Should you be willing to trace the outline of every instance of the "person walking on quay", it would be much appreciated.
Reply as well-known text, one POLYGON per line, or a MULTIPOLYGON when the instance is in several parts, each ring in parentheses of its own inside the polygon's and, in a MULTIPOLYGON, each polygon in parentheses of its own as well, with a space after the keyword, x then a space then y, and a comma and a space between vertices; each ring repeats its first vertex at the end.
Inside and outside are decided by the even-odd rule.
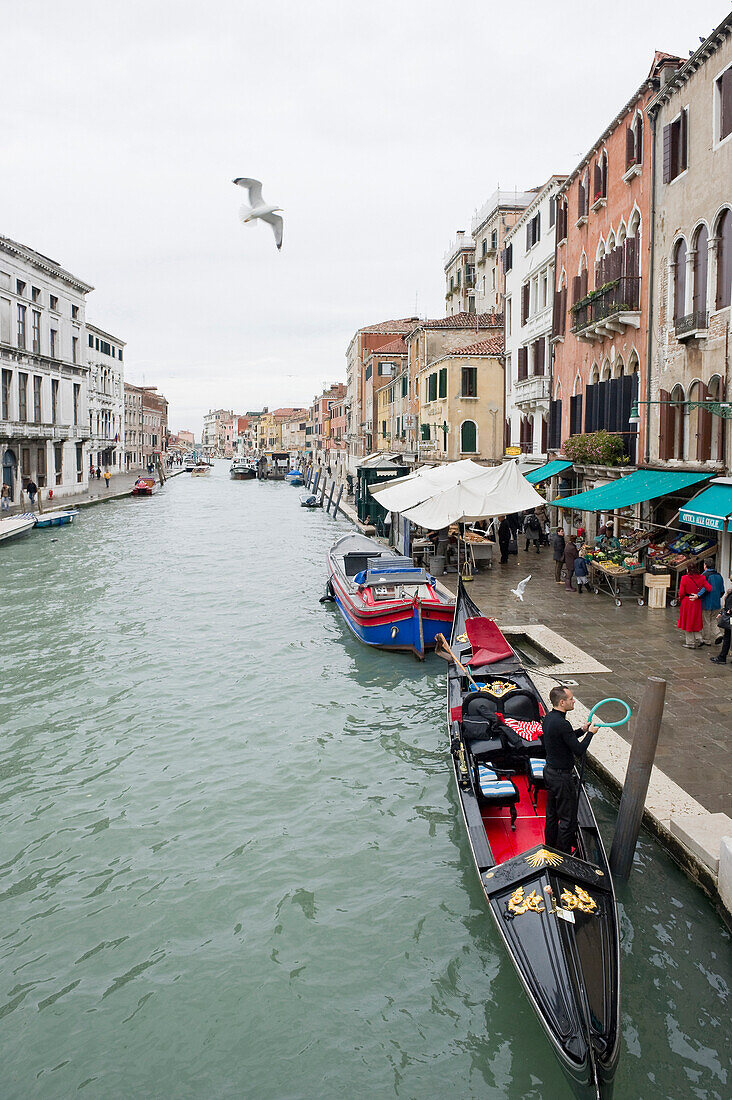
POLYGON ((576 536, 571 533, 566 541, 564 553, 565 579, 565 589, 569 591, 575 591, 572 582, 575 573, 574 566, 579 553, 576 543, 576 536))
POLYGON ((107 490, 109 489, 111 477, 111 474, 108 468, 105 468, 104 475, 105 485, 107 490))
POLYGON ((713 560, 708 559, 704 561, 704 570, 703 575, 712 587, 710 592, 705 592, 701 597, 703 623, 702 628, 702 644, 710 646, 714 644, 719 634, 717 623, 723 598, 725 593, 724 581, 720 573, 716 570, 713 560))
POLYGON ((7 483, 3 483, 0 493, 0 507, 3 512, 9 510, 11 499, 11 492, 10 487, 7 483))
POLYGON ((506 515, 500 517, 498 529, 498 540, 500 551, 500 564, 508 564, 509 545, 512 537, 511 528, 506 515))
POLYGON ((555 565, 555 582, 561 584, 561 575, 564 562, 565 542, 564 533, 562 528, 558 527, 553 537, 552 543, 553 557, 555 565))
POLYGON ((30 502, 31 508, 34 509, 35 507, 35 500, 38 488, 35 482, 31 479, 26 485, 26 489, 30 502))
POLYGON ((101 468, 102 467, 98 466, 96 468, 96 480, 100 480, 102 475, 101 468))
POLYGON ((703 623, 702 606, 700 597, 702 593, 711 591, 712 585, 701 573, 701 567, 697 564, 691 564, 687 569, 686 573, 681 579, 679 589, 680 611, 676 627, 686 633, 685 647, 694 649, 702 647, 702 629, 703 623))
POLYGON ((545 835, 545 845, 570 854, 575 840, 578 793, 573 774, 575 756, 583 756, 599 727, 586 723, 582 728, 586 735, 581 741, 565 715, 575 707, 574 693, 566 687, 556 686, 550 690, 549 699, 553 709, 542 720, 543 742, 546 754, 544 777, 547 793, 545 835))
POLYGON ((589 583, 589 571, 586 558, 579 551, 574 563, 574 572, 577 582, 577 590, 578 594, 582 594, 584 589, 589 583))
POLYGON ((523 531, 525 538, 525 551, 528 552, 529 548, 529 541, 533 543, 537 554, 540 554, 540 543, 542 532, 541 524, 534 510, 528 512, 524 520, 523 531))
POLYGON ((710 658, 711 662, 717 664, 726 664, 727 657, 729 653, 732 636, 732 621, 730 617, 732 614, 732 585, 727 591, 721 611, 721 613, 718 617, 717 629, 722 630, 722 642, 719 654, 710 658))

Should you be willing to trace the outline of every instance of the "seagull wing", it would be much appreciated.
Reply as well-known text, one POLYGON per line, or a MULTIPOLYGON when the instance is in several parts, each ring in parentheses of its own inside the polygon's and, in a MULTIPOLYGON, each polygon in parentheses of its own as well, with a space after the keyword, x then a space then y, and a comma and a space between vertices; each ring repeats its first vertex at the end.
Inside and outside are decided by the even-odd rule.
POLYGON ((240 177, 233 180, 233 183, 248 190, 249 194, 249 201, 251 206, 255 207, 263 203, 262 192, 262 183, 255 179, 240 177))
POLYGON ((270 223, 273 229, 277 250, 281 249, 283 234, 283 218, 277 214, 271 213, 261 215, 261 220, 270 223))
POLYGON ((521 597, 522 598, 527 585, 531 578, 531 574, 529 576, 520 582, 517 586, 517 590, 521 597))

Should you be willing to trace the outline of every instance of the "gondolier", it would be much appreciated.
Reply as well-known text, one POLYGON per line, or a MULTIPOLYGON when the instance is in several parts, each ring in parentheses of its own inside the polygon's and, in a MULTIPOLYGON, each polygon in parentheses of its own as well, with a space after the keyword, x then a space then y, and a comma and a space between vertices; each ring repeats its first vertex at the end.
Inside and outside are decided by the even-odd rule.
POLYGON ((585 754, 597 727, 587 722, 582 728, 587 735, 580 740, 565 715, 575 707, 574 693, 568 688, 557 686, 551 690, 549 698, 553 709, 542 719, 543 739, 546 755, 544 776, 547 792, 545 842, 547 846, 570 853, 574 844, 576 831, 577 791, 573 775, 574 757, 585 754))

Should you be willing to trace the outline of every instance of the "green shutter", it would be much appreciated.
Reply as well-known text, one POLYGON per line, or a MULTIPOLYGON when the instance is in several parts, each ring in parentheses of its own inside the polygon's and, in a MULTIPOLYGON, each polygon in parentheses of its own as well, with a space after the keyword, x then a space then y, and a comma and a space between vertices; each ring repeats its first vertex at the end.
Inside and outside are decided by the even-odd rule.
POLYGON ((402 379, 402 389, 401 393, 402 397, 406 397, 408 393, 408 378, 406 374, 402 379))
POLYGON ((439 398, 447 398, 447 368, 441 368, 439 374, 439 398))
POLYGON ((421 437, 423 441, 430 441, 430 425, 427 423, 421 423, 421 437))
POLYGON ((470 421, 465 421, 461 427, 461 453, 476 453, 476 426, 474 422, 470 421))

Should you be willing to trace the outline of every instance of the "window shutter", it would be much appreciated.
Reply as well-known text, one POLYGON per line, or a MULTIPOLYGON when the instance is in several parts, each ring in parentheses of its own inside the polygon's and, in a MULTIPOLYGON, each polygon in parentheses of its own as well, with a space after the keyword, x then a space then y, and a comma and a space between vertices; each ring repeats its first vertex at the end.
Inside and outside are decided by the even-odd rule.
POLYGON ((643 122, 641 118, 637 118, 635 128, 635 163, 639 165, 642 164, 643 156, 643 122))
POLYGON ((527 347, 519 347, 518 354, 518 380, 522 380, 526 378, 528 373, 527 366, 527 347))
POLYGON ((626 169, 630 168, 635 162, 635 136, 631 127, 629 126, 626 130, 626 169))
POLYGON ((671 180, 672 138, 673 126, 670 124, 663 127, 663 182, 668 184, 671 180))
POLYGON ((678 161, 679 173, 684 171, 688 166, 688 109, 684 108, 681 113, 679 131, 679 157, 678 161))
POLYGON ((560 327, 561 321, 560 317, 561 313, 561 301, 562 291, 554 291, 552 323, 552 335, 556 336, 560 334, 560 327))
POLYGON ((567 299, 567 288, 566 286, 561 289, 560 322, 560 327, 559 331, 561 335, 565 335, 566 331, 567 299))
POLYGON ((732 64, 722 75, 718 81, 720 96, 720 128, 719 137, 721 141, 732 132, 732 64))
POLYGON ((535 222, 535 227, 534 244, 540 240, 541 233, 541 229, 540 212, 537 212, 534 220, 535 222))
POLYGON ((528 251, 531 247, 532 243, 531 238, 531 230, 532 226, 530 220, 526 227, 526 250, 528 251))
POLYGON ((582 276, 578 275, 573 278, 573 285, 572 300, 574 305, 582 297, 581 288, 581 277, 582 276))
POLYGON ((624 269, 623 274, 629 278, 635 278, 638 274, 638 242, 637 237, 627 237, 623 246, 624 254, 623 259, 624 269))
MULTIPOLYGON (((698 427, 696 445, 696 453, 697 461, 702 462, 709 461, 711 454, 712 415, 707 409, 699 408, 697 421, 698 427)), ((699 387, 699 399, 703 401, 707 399, 709 395, 708 390, 705 384, 701 383, 699 387)))
POLYGON ((522 313, 521 321, 522 325, 525 325, 528 319, 529 311, 529 303, 530 287, 528 283, 525 283, 522 287, 522 298, 521 315, 522 313))
POLYGON ((578 185, 578 218, 582 217, 585 212, 584 187, 582 181, 578 185))
POLYGON ((539 338, 534 345, 534 376, 540 376, 544 374, 545 350, 545 343, 543 338, 539 338))
POLYGON ((439 398, 447 398, 447 368, 441 368, 439 374, 439 398))
POLYGON ((584 268, 580 276, 580 296, 581 298, 586 296, 588 292, 588 273, 587 268, 584 268))
POLYGON ((556 217, 556 199, 552 196, 549 201, 549 226, 550 228, 555 225, 556 217))
POLYGON ((601 195, 602 189, 601 171, 599 163, 595 163, 593 173, 593 202, 601 195))
POLYGON ((663 460, 667 460, 673 457, 673 442, 672 421, 673 411, 669 403, 670 399, 670 392, 661 389, 659 393, 660 409, 659 452, 659 458, 663 460))

